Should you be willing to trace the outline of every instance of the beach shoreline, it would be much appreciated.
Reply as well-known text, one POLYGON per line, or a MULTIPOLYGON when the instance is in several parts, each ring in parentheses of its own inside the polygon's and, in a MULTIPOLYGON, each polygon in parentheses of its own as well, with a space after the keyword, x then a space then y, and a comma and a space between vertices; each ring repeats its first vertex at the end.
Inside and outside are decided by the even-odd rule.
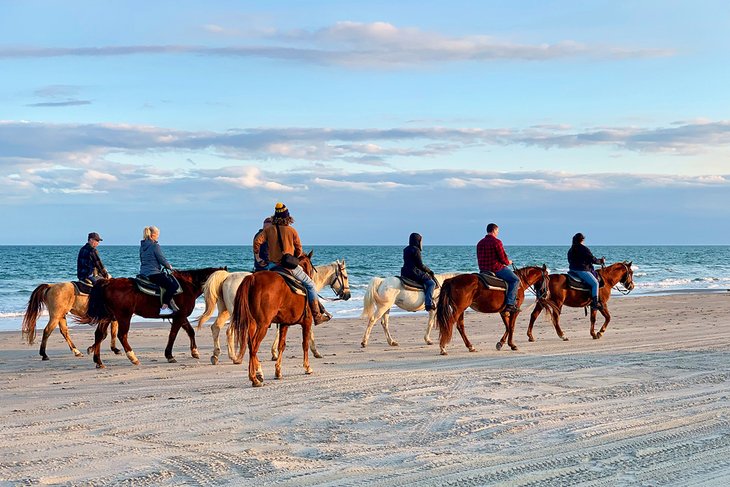
MULTIPOLYGON (((340 318, 314 329, 322 359, 309 358, 315 374, 303 375, 300 326, 292 327, 284 355, 283 380, 275 380, 268 352, 273 334, 270 330, 259 354, 266 379, 264 388, 252 389, 244 367, 230 364, 224 348, 220 366, 209 365, 212 348, 209 324, 195 334, 202 358, 191 358, 185 333, 178 334, 174 350, 178 363, 168 364, 163 355, 169 327, 162 323, 133 323, 128 340, 143 364, 134 367, 124 356, 110 353, 108 338, 101 347, 106 369, 96 370, 89 356, 74 358, 57 330, 48 341, 49 362, 40 361, 38 346, 21 344, 19 331, 0 331, 0 382, 3 392, 0 441, 0 483, 173 485, 188 484, 326 485, 563 484, 719 485, 730 481, 730 373, 727 366, 730 353, 730 294, 713 293, 610 299, 612 321, 601 340, 591 339, 583 309, 565 309, 561 325, 570 341, 562 342, 542 316, 535 325, 536 342, 529 343, 525 335, 530 308, 524 307, 514 335, 519 351, 494 349, 503 329, 497 316, 470 312, 466 319, 466 332, 479 351, 469 354, 456 332, 445 357, 438 354, 438 329, 432 331, 433 346, 424 344, 425 314, 392 315, 390 330, 401 346, 389 347, 379 324, 373 329, 368 348, 359 347, 365 325, 362 319, 340 318)), ((71 331, 77 345, 83 352, 93 338, 93 327, 76 327, 71 331)))

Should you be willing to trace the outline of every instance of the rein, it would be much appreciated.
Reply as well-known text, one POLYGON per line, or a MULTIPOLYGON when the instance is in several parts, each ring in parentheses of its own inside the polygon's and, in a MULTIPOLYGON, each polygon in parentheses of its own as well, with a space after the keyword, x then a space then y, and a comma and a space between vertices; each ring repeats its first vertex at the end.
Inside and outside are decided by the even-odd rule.
MULTIPOLYGON (((334 285, 338 283, 340 284, 340 290, 337 292, 336 290, 337 297, 333 298, 325 297, 318 293, 318 297, 323 300, 332 302, 342 300, 341 294, 344 293, 345 287, 344 279, 340 270, 341 268, 339 263, 337 263, 334 274, 335 278, 329 285, 334 291, 334 285)), ((315 272, 318 272, 315 267, 313 267, 315 272)))

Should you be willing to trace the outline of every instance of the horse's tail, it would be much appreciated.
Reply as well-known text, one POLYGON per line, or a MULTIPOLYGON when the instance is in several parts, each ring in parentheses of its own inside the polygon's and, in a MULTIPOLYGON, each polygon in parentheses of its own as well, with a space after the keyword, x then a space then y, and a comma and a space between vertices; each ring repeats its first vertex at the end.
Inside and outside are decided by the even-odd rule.
POLYGON ((107 305, 106 300, 106 295, 105 290, 112 281, 109 279, 103 279, 96 282, 90 292, 87 312, 85 317, 81 317, 74 319, 80 323, 93 325, 108 324, 115 320, 114 315, 107 305))
POLYGON ((234 331, 235 346, 239 349, 239 357, 243 358, 248 340, 248 327, 253 318, 250 312, 249 303, 249 297, 252 279, 249 275, 242 283, 237 290, 234 302, 235 302, 231 317, 231 325, 234 331))
POLYGON ((38 286, 32 293, 29 299, 26 311, 23 318, 22 327, 22 337, 26 339, 28 344, 33 345, 35 338, 35 331, 37 319, 42 310, 43 307, 46 303, 46 292, 51 286, 45 283, 38 286))
POLYGON ((228 271, 224 270, 219 270, 210 275, 203 287, 203 292, 205 303, 205 309, 202 315, 199 317, 197 326, 198 330, 202 328, 203 324, 209 319, 213 312, 216 305, 220 298, 222 289, 222 284, 229 275, 228 271))
POLYGON ((439 328, 440 344, 442 348, 451 341, 452 336, 455 310, 455 305, 451 295, 452 279, 448 279, 442 283, 436 311, 436 317, 439 328))
POLYGON ((360 318, 366 318, 368 321, 371 320, 375 312, 375 303, 377 300, 377 290, 384 280, 383 278, 378 277, 374 277, 370 282, 367 289, 364 298, 363 311, 360 318))

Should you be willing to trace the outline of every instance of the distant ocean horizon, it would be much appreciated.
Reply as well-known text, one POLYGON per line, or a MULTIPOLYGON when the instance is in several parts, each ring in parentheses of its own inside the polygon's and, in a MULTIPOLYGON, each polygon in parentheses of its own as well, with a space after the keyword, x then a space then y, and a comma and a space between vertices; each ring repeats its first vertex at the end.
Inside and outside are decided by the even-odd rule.
MULTIPOLYGON (((631 295, 727 291, 730 287, 730 245, 607 246, 591 245, 591 249, 596 256, 605 256, 608 263, 626 260, 633 261, 636 288, 631 295)), ((76 256, 81 245, 0 245, 0 330, 18 330, 31 292, 40 284, 76 280, 76 256)), ((349 301, 325 302, 335 318, 356 317, 361 314, 365 290, 370 280, 377 276, 384 277, 398 274, 402 263, 402 246, 386 245, 314 245, 305 247, 314 251, 314 264, 319 266, 341 258, 346 261, 352 295, 349 301)), ((163 245, 163 250, 174 267, 180 269, 225 266, 231 271, 250 271, 253 263, 251 246, 231 245, 163 245)), ((425 246, 423 255, 425 261, 436 273, 477 271, 475 245, 455 245, 451 246, 425 246)), ((506 246, 506 252, 518 267, 547 264, 553 274, 567 271, 567 246, 536 245, 524 246, 506 246)), ((102 245, 99 251, 104 264, 114 277, 129 277, 138 274, 138 245, 102 245)), ((200 315, 205 307, 200 298, 191 319, 200 315)), ((48 321, 46 314, 39 319, 38 327, 43 328, 48 321)), ((325 288, 321 294, 328 297, 335 297, 331 290, 325 288)))

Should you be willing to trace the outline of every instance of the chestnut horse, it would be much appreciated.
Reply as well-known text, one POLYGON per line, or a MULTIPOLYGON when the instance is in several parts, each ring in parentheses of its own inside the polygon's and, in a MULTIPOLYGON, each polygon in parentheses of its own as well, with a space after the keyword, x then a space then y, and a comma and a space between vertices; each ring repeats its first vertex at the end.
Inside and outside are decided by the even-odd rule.
MULTIPOLYGON (((263 386, 263 375, 257 353, 271 323, 280 324, 278 354, 275 367, 275 376, 278 380, 282 377, 281 366, 289 325, 301 324, 302 330, 303 366, 306 374, 312 374, 308 356, 309 340, 312 323, 312 318, 306 297, 292 292, 282 276, 278 272, 268 271, 259 271, 245 278, 237 291, 230 325, 234 328, 235 342, 240 351, 240 357, 244 355, 246 344, 249 352, 249 363, 248 374, 254 388, 263 386)), ((300 264, 309 277, 313 272, 310 254, 299 256, 300 264)))
MULTIPOLYGON (((530 342, 535 341, 532 332, 533 324, 543 309, 546 309, 549 314, 557 335, 565 341, 569 340, 560 327, 559 323, 562 306, 575 307, 587 307, 591 301, 590 291, 577 290, 570 288, 565 274, 554 274, 549 276, 549 297, 537 303, 532 313, 527 331, 527 335, 530 342)), ((599 300, 603 303, 603 308, 600 312, 604 317, 604 323, 599 331, 595 333, 596 310, 591 310, 590 317, 591 326, 590 333, 594 339, 599 339, 605 331, 611 318, 607 305, 613 287, 620 283, 625 287, 628 293, 634 288, 632 262, 618 262, 597 271, 603 280, 603 284, 599 289, 599 300)))
MULTIPOLYGON (((512 313, 504 311, 505 305, 506 291, 497 289, 487 289, 475 274, 462 274, 445 281, 442 286, 436 313, 440 334, 440 355, 447 355, 446 346, 451 339, 455 321, 458 330, 466 346, 470 352, 475 352, 476 348, 472 345, 465 334, 464 323, 464 312, 469 307, 483 313, 500 313, 505 327, 505 332, 495 347, 500 351, 506 340, 512 350, 517 350, 517 346, 513 342, 513 335, 515 324, 519 311, 512 313)), ((546 283, 549 273, 546 265, 540 267, 526 267, 514 271, 520 280, 515 304, 519 308, 524 300, 524 293, 526 289, 538 282, 546 283)), ((545 291, 544 287, 535 291, 539 298, 545 291)))
MULTIPOLYGON (((100 345, 106 336, 109 323, 115 319, 118 323, 119 337, 128 358, 134 365, 138 365, 139 361, 127 340, 131 319, 134 314, 147 318, 160 318, 160 296, 150 296, 139 291, 133 279, 125 278, 115 278, 98 281, 92 289, 89 300, 87 316, 77 320, 82 323, 96 324, 94 351, 93 359, 97 368, 104 368, 100 355, 100 345)), ((195 358, 200 358, 195 341, 195 333, 188 319, 194 308, 196 299, 202 294, 203 285, 212 273, 227 268, 206 268, 204 269, 181 271, 175 270, 172 274, 180 284, 182 292, 173 298, 179 310, 171 316, 171 328, 165 353, 168 362, 176 362, 172 354, 172 348, 176 337, 181 327, 186 331, 190 339, 191 355, 195 358)))
MULTIPOLYGON (((71 338, 66 317, 68 313, 81 318, 86 315, 88 300, 88 294, 76 295, 74 286, 71 281, 52 284, 42 283, 31 293, 22 324, 22 336, 30 346, 34 343, 36 334, 36 322, 44 306, 48 309, 49 320, 44 330, 39 352, 44 361, 50 359, 46 353, 47 342, 54 329, 58 326, 71 351, 77 357, 82 357, 83 353, 77 349, 71 338)), ((110 348, 116 354, 122 354, 116 346, 117 322, 113 321, 111 325, 111 341, 110 348)), ((86 353, 92 352, 90 346, 86 353)))

